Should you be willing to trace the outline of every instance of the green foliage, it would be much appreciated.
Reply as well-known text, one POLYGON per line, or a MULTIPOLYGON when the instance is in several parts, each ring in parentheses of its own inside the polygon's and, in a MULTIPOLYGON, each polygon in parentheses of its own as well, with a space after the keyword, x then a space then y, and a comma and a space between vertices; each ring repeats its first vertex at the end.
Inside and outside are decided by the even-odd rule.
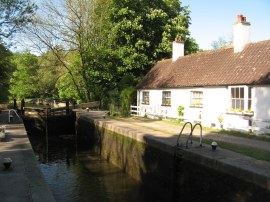
POLYGON ((199 49, 199 45, 196 42, 194 38, 187 37, 189 38, 186 38, 184 46, 185 46, 185 55, 187 55, 201 51, 203 50, 199 49))
POLYGON ((189 11, 186 7, 182 7, 180 2, 176 0, 171 1, 157 0, 152 1, 148 0, 137 0, 133 1, 129 0, 111 0, 104 8, 111 8, 102 14, 107 17, 103 17, 103 29, 98 38, 101 42, 96 46, 88 46, 88 51, 85 57, 86 64, 83 68, 86 72, 85 76, 87 83, 86 87, 92 90, 90 94, 92 99, 97 98, 104 103, 111 103, 111 108, 117 109, 117 104, 113 104, 111 96, 109 92, 120 92, 129 86, 135 86, 141 77, 145 75, 156 62, 158 60, 171 57, 172 47, 171 42, 177 37, 181 37, 186 40, 187 46, 187 53, 197 52, 198 46, 194 40, 189 38, 189 32, 188 28, 190 23, 189 11))
MULTIPOLYGON (((171 43, 176 37, 180 37, 185 41, 187 49, 186 54, 198 51, 198 46, 194 40, 189 37, 190 13, 187 7, 183 7, 178 0, 101 0, 97 1, 73 0, 65 0, 61 7, 54 5, 55 1, 47 0, 47 6, 42 9, 47 13, 36 19, 32 33, 38 39, 50 50, 45 54, 41 56, 41 65, 38 71, 39 81, 38 88, 42 96, 60 97, 61 99, 68 98, 73 98, 83 101, 100 100, 103 107, 110 103, 116 112, 120 101, 120 91, 125 94, 123 90, 131 86, 135 86, 139 79, 143 77, 158 60, 171 57, 172 47, 171 43)), ((127 104, 121 102, 122 107, 125 115, 127 111, 127 104)))
POLYGON ((39 94, 39 97, 46 98, 51 98, 58 99, 59 97, 58 87, 57 85, 59 81, 60 78, 64 75, 66 71, 63 68, 61 63, 57 58, 52 52, 53 51, 49 51, 39 57, 39 66, 37 70, 37 74, 38 80, 37 86, 39 94))
POLYGON ((9 37, 20 29, 24 27, 28 22, 30 22, 32 16, 36 8, 35 4, 32 1, 28 0, 0 0, 0 39, 4 37, 9 37))
POLYGON ((114 116, 118 115, 119 111, 119 104, 120 102, 119 93, 117 89, 116 89, 109 91, 108 95, 109 94, 108 98, 109 102, 108 105, 109 103, 109 114, 110 116, 114 116))
POLYGON ((89 51, 88 54, 86 64, 86 69, 87 85, 91 90, 90 95, 90 99, 95 100, 100 100, 104 99, 104 102, 110 102, 108 96, 109 98, 110 91, 115 91, 117 83, 119 82, 119 78, 117 75, 116 67, 119 62, 119 60, 118 56, 114 54, 115 52, 102 46, 94 50, 89 51))
POLYGON ((121 103, 121 115, 125 117, 128 117, 130 114, 130 106, 132 103, 134 99, 134 95, 136 91, 137 90, 133 87, 128 87, 121 91, 120 97, 121 103))
POLYGON ((184 116, 184 112, 183 112, 185 108, 182 106, 178 106, 178 115, 181 116, 179 117, 184 116))
POLYGON ((16 68, 10 80, 10 91, 9 89, 11 99, 14 98, 20 99, 27 98, 35 97, 38 95, 37 86, 37 77, 38 61, 37 56, 31 54, 27 52, 26 52, 22 54, 15 54, 13 57, 13 61, 16 66, 16 68))
MULTIPOLYGON (((137 78, 147 73, 156 61, 161 59, 170 57, 172 48, 171 42, 177 37, 180 37, 184 39, 188 39, 189 32, 188 28, 190 23, 189 11, 186 7, 182 7, 179 1, 175 0, 171 1, 157 0, 152 1, 148 0, 141 1, 139 0, 112 0, 111 10, 109 14, 110 18, 110 42, 121 59, 122 60, 121 64, 117 67, 118 72, 123 74, 130 73, 137 78)), ((191 48, 189 52, 198 51, 194 46, 190 46, 191 48)), ((194 40, 189 40, 189 43, 195 45, 194 40)))
POLYGON ((180 118, 179 119, 180 122, 184 121, 183 120, 183 118, 182 118, 184 115, 184 109, 186 109, 182 106, 178 106, 178 114, 180 118))
POLYGON ((74 85, 69 75, 70 74, 65 74, 65 75, 61 77, 58 81, 56 85, 58 91, 58 95, 61 100, 70 99, 74 99, 79 103, 81 102, 80 97, 79 97, 74 85))
POLYGON ((0 102, 4 102, 8 101, 8 97, 9 93, 8 94, 10 75, 11 77, 12 72, 14 69, 14 65, 11 60, 12 54, 5 46, 0 43, 0 102))

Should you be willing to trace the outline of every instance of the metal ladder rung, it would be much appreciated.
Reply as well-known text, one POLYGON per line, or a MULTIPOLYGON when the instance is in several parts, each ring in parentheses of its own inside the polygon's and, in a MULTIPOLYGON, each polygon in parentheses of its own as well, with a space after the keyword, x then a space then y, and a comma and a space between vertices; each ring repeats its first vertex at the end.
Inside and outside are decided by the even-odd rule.
POLYGON ((200 127, 200 147, 202 147, 202 127, 200 123, 197 123, 193 126, 191 122, 185 122, 185 123, 182 128, 178 136, 177 141, 176 148, 179 148, 180 145, 179 144, 180 136, 182 135, 183 131, 188 123, 190 126, 190 132, 187 139, 186 144, 186 148, 188 148, 188 141, 190 140, 191 145, 192 143, 192 138, 193 132, 197 125, 198 126, 200 127))

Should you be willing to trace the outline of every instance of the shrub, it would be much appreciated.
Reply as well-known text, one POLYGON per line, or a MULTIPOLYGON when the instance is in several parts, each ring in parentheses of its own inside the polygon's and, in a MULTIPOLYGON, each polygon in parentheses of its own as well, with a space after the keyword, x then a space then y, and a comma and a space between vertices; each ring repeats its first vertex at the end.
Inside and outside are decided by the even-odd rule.
POLYGON ((179 120, 181 123, 183 120, 182 116, 183 117, 184 116, 184 112, 183 112, 185 108, 182 106, 178 106, 178 110, 179 120))
POLYGON ((125 117, 128 117, 130 114, 130 105, 132 104, 136 90, 134 87, 128 87, 121 91, 120 97, 121 105, 121 115, 125 117))

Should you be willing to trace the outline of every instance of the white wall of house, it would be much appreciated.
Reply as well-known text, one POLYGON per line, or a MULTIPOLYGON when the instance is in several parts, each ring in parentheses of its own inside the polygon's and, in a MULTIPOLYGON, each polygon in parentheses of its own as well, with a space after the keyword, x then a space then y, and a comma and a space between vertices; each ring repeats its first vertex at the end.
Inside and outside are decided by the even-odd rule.
MULTIPOLYGON (((179 118, 178 113, 178 106, 182 106, 185 108, 184 113, 184 120, 194 122, 201 122, 204 126, 228 129, 243 130, 247 131, 250 130, 268 132, 267 126, 268 128, 270 125, 270 87, 265 86, 255 87, 252 88, 252 102, 251 109, 254 113, 254 116, 248 114, 243 112, 230 112, 230 95, 231 91, 230 87, 224 86, 222 87, 187 88, 175 89, 152 89, 138 90, 138 105, 140 108, 140 116, 156 117, 179 118), (203 91, 203 106, 191 106, 191 91, 203 91), (171 106, 162 106, 162 92, 165 91, 171 91, 171 106), (142 104, 143 98, 143 91, 149 92, 149 104, 142 104), (220 117, 222 117, 222 121, 220 124, 220 117)), ((245 89, 245 93, 247 93, 247 86, 245 89)), ((247 104, 245 100, 245 107, 247 104)))
POLYGON ((254 110, 253 125, 254 130, 259 130, 265 132, 270 132, 270 86, 258 86, 254 88, 254 92, 253 107, 257 110, 254 110))
POLYGON ((172 118, 179 118, 178 113, 178 107, 181 106, 185 107, 184 114, 184 119, 188 121, 201 121, 205 125, 211 126, 211 123, 219 124, 218 117, 225 112, 227 107, 228 101, 226 98, 228 95, 228 89, 225 87, 216 87, 210 88, 193 88, 171 89, 165 91, 171 91, 171 106, 162 106, 162 93, 165 89, 158 89, 156 90, 148 89, 137 91, 141 101, 137 105, 141 107, 141 116, 148 115, 164 116, 172 118), (203 106, 191 106, 191 91, 203 91, 203 106), (142 94, 143 91, 148 91, 150 100, 149 104, 142 104, 143 99, 142 94))

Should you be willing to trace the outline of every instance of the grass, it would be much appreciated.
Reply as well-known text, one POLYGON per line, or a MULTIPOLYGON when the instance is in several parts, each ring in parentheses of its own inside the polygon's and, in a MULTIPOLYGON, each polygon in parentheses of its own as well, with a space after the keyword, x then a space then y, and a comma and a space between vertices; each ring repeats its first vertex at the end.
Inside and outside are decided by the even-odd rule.
MULTIPOLYGON (((219 141, 218 144, 218 146, 224 149, 230 150, 244 155, 247 156, 254 158, 258 160, 261 160, 270 162, 270 155, 269 151, 262 150, 257 148, 250 147, 242 145, 234 144, 222 141, 219 141)), ((213 140, 209 139, 204 139, 204 143, 206 143, 210 145, 213 140)))
MULTIPOLYGON (((222 141, 218 141, 218 143, 219 147, 236 152, 256 159, 270 162, 270 155, 269 151, 237 144, 234 144, 222 141)), ((217 135, 225 135, 223 134, 239 137, 253 139, 270 142, 270 138, 267 138, 267 133, 266 136, 256 136, 255 134, 251 133, 247 133, 236 131, 220 130, 204 127, 203 126, 203 130, 209 132, 217 133, 217 135)), ((147 121, 159 121, 172 124, 173 125, 179 126, 179 132, 184 123, 179 123, 179 121, 175 119, 159 120, 153 120, 153 119, 138 117, 140 118, 133 118, 138 120, 147 121)), ((207 144, 210 145, 214 140, 205 138, 204 136, 203 140, 203 144, 207 144)), ((166 130, 157 129, 162 132, 163 132, 169 135, 175 135, 166 130)), ((146 126, 142 126, 145 128, 157 131, 158 130, 155 128, 146 126)), ((199 141, 199 137, 193 136, 193 140, 198 141, 199 141)), ((184 135, 181 137, 187 137, 189 136, 185 134, 181 134, 184 135)), ((122 121, 126 121, 128 120, 122 119, 118 119, 122 121)))
MULTIPOLYGON (((164 122, 175 125, 180 126, 182 127, 184 124, 183 122, 179 122, 179 120, 177 119, 163 119, 165 120, 161 120, 164 122)), ((217 132, 220 130, 216 129, 215 129, 207 127, 202 126, 203 131, 216 133, 217 132)))
POLYGON ((264 133, 266 134, 258 135, 260 136, 253 134, 255 133, 247 133, 238 131, 228 130, 220 130, 216 132, 219 134, 224 134, 232 136, 241 137, 246 138, 259 140, 263 141, 270 142, 270 134, 264 133))
MULTIPOLYGON (((232 130, 224 130, 215 129, 207 127, 202 127, 203 131, 208 132, 215 133, 223 135, 227 135, 232 136, 246 138, 250 139, 254 139, 263 141, 270 142, 270 135, 269 133, 265 133, 260 135, 257 135, 251 132, 244 132, 232 130)), ((175 125, 182 126, 185 124, 183 123, 178 123, 180 122, 176 119, 169 119, 165 120, 161 120, 167 123, 169 123, 175 125)))
POLYGON ((219 143, 221 147, 222 148, 230 150, 244 155, 247 156, 260 160, 266 161, 270 162, 270 156, 269 151, 261 150, 256 148, 252 148, 247 146, 233 144, 225 142, 220 142, 222 143, 219 143))
MULTIPOLYGON (((246 146, 237 144, 234 144, 222 141, 218 141, 218 147, 225 149, 251 157, 256 159, 265 161, 270 162, 270 155, 269 151, 263 150, 256 148, 246 146)), ((211 143, 215 140, 204 138, 203 140, 203 144, 206 144, 211 145, 211 143)), ((192 137, 194 141, 199 141, 199 138, 197 137, 192 137)))
MULTIPOLYGON (((267 151, 256 148, 246 146, 237 144, 234 144, 222 141, 218 141, 219 145, 222 148, 236 152, 259 160, 262 160, 270 162, 270 155, 269 151, 267 151)), ((258 136, 253 133, 247 133, 238 131, 228 130, 220 130, 204 127, 203 128, 204 131, 216 133, 222 135, 226 135, 251 139, 253 139, 263 141, 270 142, 270 134, 263 134, 259 136, 258 136)), ((202 142, 210 145, 213 140, 211 139, 204 138, 202 142)), ((168 122, 173 124, 177 124, 177 120, 167 120, 164 122, 168 122)), ((192 137, 197 141, 199 141, 199 137, 192 137)), ((179 124, 182 125, 184 124, 179 124)))

